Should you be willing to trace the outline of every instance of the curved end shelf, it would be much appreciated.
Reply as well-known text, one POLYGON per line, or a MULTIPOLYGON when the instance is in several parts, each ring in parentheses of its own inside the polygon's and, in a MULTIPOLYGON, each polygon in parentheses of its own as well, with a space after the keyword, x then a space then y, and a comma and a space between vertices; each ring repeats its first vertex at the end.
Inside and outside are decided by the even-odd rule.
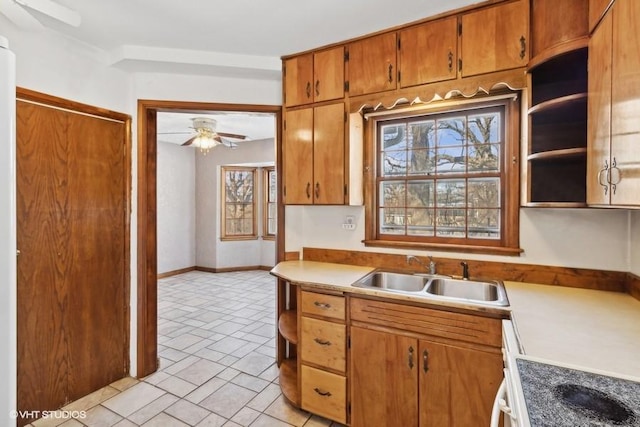
POLYGON ((553 46, 543 51, 530 60, 527 69, 527 73, 533 70, 537 67, 549 61, 566 54, 571 53, 577 50, 588 48, 589 35, 586 35, 577 39, 569 40, 553 46))
POLYGON ((278 329, 281 335, 288 341, 293 344, 297 344, 297 314, 295 310, 286 310, 281 313, 278 320, 278 329))
POLYGON ((532 115, 537 113, 548 112, 561 108, 576 104, 580 102, 586 102, 588 94, 585 92, 564 96, 546 101, 540 103, 531 107, 528 111, 528 114, 532 115))
POLYGON ((284 359, 281 364, 279 374, 279 385, 284 396, 293 406, 300 407, 300 402, 298 390, 297 365, 297 359, 284 359))
POLYGON ((587 154, 587 147, 577 147, 579 148, 574 148, 555 150, 542 152, 531 154, 526 158, 530 161, 535 160, 557 159, 574 157, 583 156, 587 154))

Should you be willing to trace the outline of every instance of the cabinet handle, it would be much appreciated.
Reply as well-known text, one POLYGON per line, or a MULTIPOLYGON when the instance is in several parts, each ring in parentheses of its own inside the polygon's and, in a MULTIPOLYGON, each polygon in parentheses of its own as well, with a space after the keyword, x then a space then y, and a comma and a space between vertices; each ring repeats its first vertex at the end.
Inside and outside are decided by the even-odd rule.
POLYGON ((609 167, 607 159, 606 161, 605 159, 604 166, 598 173, 597 178, 599 184, 603 187, 605 197, 608 193, 609 172, 609 167), (606 176, 607 182, 605 183, 602 182, 602 177, 604 172, 607 172, 606 176))
POLYGON ((316 80, 315 87, 315 92, 316 96, 319 96, 320 95, 319 88, 319 84, 320 84, 319 80, 316 80))
POLYGON ((526 52, 526 40, 524 36, 521 36, 520 41, 521 49, 520 54, 520 58, 523 59, 524 59, 526 52))
POLYGON ((315 389, 314 387, 314 391, 318 394, 322 396, 330 397, 332 395, 331 392, 327 391, 324 391, 316 387, 315 389))
POLYGON ((453 53, 450 51, 449 50, 448 57, 448 66, 449 72, 452 72, 453 68, 453 53))
POLYGON ((423 370, 425 373, 428 372, 428 352, 429 351, 425 350, 423 352, 423 370))
POLYGON ((323 340, 319 338, 314 338, 314 341, 318 344, 324 346, 330 346, 331 344, 331 342, 329 341, 323 340))
POLYGON ((388 69, 388 82, 391 83, 392 83, 393 79, 393 65, 389 64, 388 69))
POLYGON ((307 198, 311 198, 310 188, 311 186, 310 182, 308 182, 306 188, 306 192, 307 198))
POLYGON ((318 181, 315 186, 315 196, 317 200, 320 196, 320 186, 318 181))
POLYGON ((615 157, 613 157, 609 175, 609 183, 611 184, 612 190, 612 194, 615 195, 616 193, 617 185, 620 181, 621 179, 621 175, 620 170, 617 166, 617 161, 615 157), (615 182, 613 182, 612 176, 614 176, 613 172, 615 169, 615 182))
POLYGON ((410 369, 412 369, 414 365, 413 356, 414 350, 412 346, 409 347, 408 356, 408 365, 410 369))
POLYGON ((306 94, 307 98, 310 98, 311 96, 311 83, 309 82, 307 82, 306 89, 306 94))
POLYGON ((327 309, 331 308, 331 305, 327 303, 323 303, 318 301, 315 301, 314 304, 315 306, 320 308, 323 309, 327 309))

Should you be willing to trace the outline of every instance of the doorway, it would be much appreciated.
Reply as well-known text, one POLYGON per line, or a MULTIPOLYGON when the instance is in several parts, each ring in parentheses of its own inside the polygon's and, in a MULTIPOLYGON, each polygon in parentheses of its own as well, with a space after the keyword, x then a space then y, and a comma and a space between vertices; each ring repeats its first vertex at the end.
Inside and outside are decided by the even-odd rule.
MULTIPOLYGON (((157 370, 157 277, 158 271, 157 256, 157 129, 159 112, 182 112, 196 115, 222 111, 239 112, 271 113, 275 115, 276 125, 276 165, 280 165, 282 155, 280 145, 281 106, 236 104, 201 103, 170 101, 140 100, 138 106, 138 230, 137 238, 138 248, 137 328, 137 377, 143 377, 157 370)), ((276 257, 279 261, 284 255, 284 233, 279 232, 276 239, 276 257)), ((284 223, 284 206, 277 206, 278 230, 282 230, 284 223)), ((281 186, 278 186, 277 198, 281 198, 281 186)))

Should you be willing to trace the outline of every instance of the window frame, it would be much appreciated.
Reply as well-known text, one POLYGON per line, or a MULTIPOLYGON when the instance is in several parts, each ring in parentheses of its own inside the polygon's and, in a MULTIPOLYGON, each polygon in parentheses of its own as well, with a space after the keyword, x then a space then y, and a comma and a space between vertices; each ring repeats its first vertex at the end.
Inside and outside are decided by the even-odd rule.
POLYGON ((520 146, 520 103, 518 93, 510 92, 501 95, 467 100, 455 100, 435 102, 425 106, 416 106, 379 112, 365 112, 365 139, 364 162, 365 177, 364 186, 365 214, 365 246, 422 249, 508 255, 517 256, 522 252, 519 246, 520 146), (501 148, 502 154, 500 192, 501 205, 500 226, 500 240, 479 239, 439 238, 435 236, 418 236, 388 235, 380 236, 378 231, 379 199, 379 168, 377 130, 380 122, 388 122, 435 114, 439 115, 460 112, 471 115, 473 110, 492 107, 504 107, 504 140, 501 148))
POLYGON ((221 195, 220 199, 221 207, 220 211, 221 215, 221 235, 220 240, 225 241, 254 240, 258 239, 258 235, 257 218, 258 216, 256 198, 257 181, 257 167, 227 166, 221 166, 221 195), (252 210, 252 234, 238 234, 227 235, 227 219, 226 215, 227 209, 227 203, 226 180, 227 172, 251 172, 252 174, 252 210))
POLYGON ((275 166, 271 166, 262 168, 263 190, 261 203, 263 212, 262 237, 265 240, 273 240, 276 238, 277 228, 277 175, 275 170, 275 166), (273 219, 276 223, 276 233, 269 233, 269 206, 270 204, 274 206, 275 215, 273 219), (272 173, 276 175, 276 181, 274 191, 276 195, 276 199, 272 201, 270 199, 271 192, 270 191, 270 182, 269 175, 272 173))

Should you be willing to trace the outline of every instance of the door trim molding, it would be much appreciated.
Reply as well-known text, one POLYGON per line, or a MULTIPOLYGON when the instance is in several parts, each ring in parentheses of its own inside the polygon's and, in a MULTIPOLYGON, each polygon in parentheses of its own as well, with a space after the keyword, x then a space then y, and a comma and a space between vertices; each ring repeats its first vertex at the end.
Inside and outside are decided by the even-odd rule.
MULTIPOLYGON (((157 224, 156 207, 157 203, 156 190, 156 157, 157 153, 156 122, 158 112, 178 111, 197 114, 209 111, 225 111, 273 113, 276 118, 276 167, 278 171, 282 163, 281 136, 282 109, 280 105, 258 105, 175 101, 140 99, 137 107, 138 119, 137 139, 138 143, 137 252, 137 363, 136 377, 140 378, 155 372, 158 367, 157 344, 157 224)), ((284 259, 284 205, 278 203, 278 231, 276 243, 277 260, 284 259)), ((277 198, 281 200, 281 183, 279 178, 277 198)))

